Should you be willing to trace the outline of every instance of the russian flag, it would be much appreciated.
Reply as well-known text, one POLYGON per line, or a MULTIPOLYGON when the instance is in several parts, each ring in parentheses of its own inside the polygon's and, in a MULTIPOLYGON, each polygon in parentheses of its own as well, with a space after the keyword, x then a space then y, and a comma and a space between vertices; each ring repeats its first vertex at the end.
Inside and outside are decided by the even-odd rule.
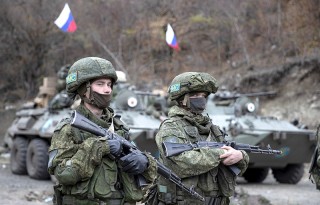
POLYGON ((70 9, 67 3, 66 3, 61 13, 57 19, 56 19, 54 23, 63 31, 72 33, 72 32, 76 31, 77 27, 75 21, 73 17, 70 9))
POLYGON ((177 39, 172 28, 170 24, 167 25, 166 37, 166 41, 168 45, 172 48, 176 50, 180 50, 177 40, 177 39))

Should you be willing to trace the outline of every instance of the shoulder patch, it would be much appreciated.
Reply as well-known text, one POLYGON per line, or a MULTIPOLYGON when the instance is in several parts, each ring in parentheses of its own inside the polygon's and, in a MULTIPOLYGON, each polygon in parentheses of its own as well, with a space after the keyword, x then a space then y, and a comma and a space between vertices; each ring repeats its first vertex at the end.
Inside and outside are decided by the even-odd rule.
POLYGON ((65 118, 63 119, 59 122, 55 128, 54 132, 55 131, 57 131, 61 130, 62 127, 66 125, 71 123, 71 119, 69 118, 65 118))
POLYGON ((77 73, 70 73, 66 78, 66 83, 68 84, 76 81, 77 79, 77 73))
POLYGON ((176 83, 178 84, 174 84, 170 86, 170 93, 175 92, 180 90, 180 83, 176 83))

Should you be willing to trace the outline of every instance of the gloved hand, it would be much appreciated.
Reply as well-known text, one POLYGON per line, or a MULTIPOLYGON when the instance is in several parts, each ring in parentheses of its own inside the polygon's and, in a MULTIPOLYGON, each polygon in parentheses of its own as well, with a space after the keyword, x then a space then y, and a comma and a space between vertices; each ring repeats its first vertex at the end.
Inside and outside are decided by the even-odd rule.
POLYGON ((143 173, 146 169, 148 166, 148 159, 143 153, 135 151, 134 151, 129 154, 120 158, 119 162, 121 166, 123 171, 133 175, 137 175, 143 173))
POLYGON ((116 140, 107 140, 108 144, 110 148, 110 152, 113 156, 117 158, 120 157, 120 156, 122 152, 122 143, 120 141, 116 140))

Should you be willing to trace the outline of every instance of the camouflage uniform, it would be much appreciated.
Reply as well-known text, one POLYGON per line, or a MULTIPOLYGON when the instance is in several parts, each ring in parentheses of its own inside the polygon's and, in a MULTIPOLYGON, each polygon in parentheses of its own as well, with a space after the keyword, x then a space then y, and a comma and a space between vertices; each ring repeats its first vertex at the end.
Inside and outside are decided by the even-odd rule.
MULTIPOLYGON (((105 205, 134 204, 143 199, 146 190, 137 187, 136 182, 133 176, 121 171, 118 163, 110 153, 110 147, 106 139, 83 131, 70 125, 70 118, 66 118, 59 123, 54 132, 49 150, 48 172, 56 177, 58 184, 54 187, 55 191, 54 204, 73 205, 83 204, 94 205, 107 204, 105 205)), ((74 92, 89 80, 86 72, 90 70, 90 79, 106 76, 112 78, 115 83, 117 79, 111 63, 103 59, 97 58, 86 58, 73 65, 78 69, 70 69, 68 76, 72 75, 67 82, 67 90, 74 98, 74 92)), ((129 129, 119 119, 114 117, 114 112, 110 107, 104 109, 100 118, 93 114, 82 102, 76 110, 84 116, 98 125, 104 128, 113 128, 114 132, 128 140, 129 129)), ((149 162, 147 168, 142 174, 148 182, 152 182, 156 176, 156 163, 150 155, 145 154, 149 162)))
POLYGON ((310 165, 309 173, 310 173, 309 179, 310 179, 312 183, 316 184, 316 189, 319 190, 320 190, 320 148, 320 137, 319 139, 320 131, 320 125, 318 125, 316 136, 317 138, 317 146, 312 157, 312 159, 310 165))
MULTIPOLYGON (((187 205, 192 204, 194 205, 229 204, 229 197, 234 194, 236 176, 230 172, 226 166, 221 163, 220 155, 225 152, 221 149, 216 149, 202 148, 195 150, 185 152, 179 155, 166 158, 163 151, 162 142, 167 141, 181 143, 193 143, 199 141, 216 141, 220 142, 225 139, 219 128, 211 123, 210 118, 201 114, 197 114, 180 106, 175 105, 169 109, 169 118, 162 123, 159 131, 156 137, 156 142, 160 152, 160 161, 166 166, 174 171, 178 176, 182 178, 182 182, 189 187, 194 186, 195 191, 205 197, 206 201, 202 202, 194 198, 171 183, 161 177, 158 178, 156 195, 149 200, 147 204, 168 204, 187 205)), ((213 93, 217 90, 215 78, 205 73, 188 72, 177 76, 173 81, 170 87, 169 96, 172 100, 184 100, 185 95, 191 92, 202 92, 213 93)), ((245 171, 248 165, 249 157, 245 152, 242 152, 244 158, 235 165, 241 170, 241 174, 245 171)), ((188 98, 185 103, 188 104, 188 98)))

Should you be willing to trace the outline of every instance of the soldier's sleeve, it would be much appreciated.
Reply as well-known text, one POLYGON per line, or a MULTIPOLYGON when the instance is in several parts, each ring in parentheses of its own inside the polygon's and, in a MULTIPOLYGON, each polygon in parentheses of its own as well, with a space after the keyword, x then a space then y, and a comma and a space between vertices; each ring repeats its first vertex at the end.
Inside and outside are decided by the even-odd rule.
POLYGON ((91 177, 96 166, 101 163, 102 157, 106 154, 110 152, 109 147, 103 138, 96 138, 92 137, 85 140, 80 144, 76 144, 74 141, 72 128, 68 123, 60 127, 58 125, 52 137, 51 145, 49 151, 49 157, 48 170, 50 174, 54 174, 58 181, 62 184, 68 185, 72 185, 76 183, 81 180, 91 177))
MULTIPOLYGON (((219 156, 225 152, 221 149, 217 149, 201 148, 199 149, 195 149, 190 151, 186 151, 182 153, 177 156, 173 156, 165 159, 166 161, 170 169, 171 169, 181 177, 188 177, 205 173, 214 168, 218 166, 221 160, 219 156)), ((164 152, 162 146, 162 142, 167 141, 179 143, 187 143, 187 141, 183 131, 179 129, 177 125, 169 120, 163 123, 156 137, 157 146, 160 151, 161 156, 164 156, 164 152)))
POLYGON ((153 182, 156 179, 157 175, 157 163, 155 159, 148 153, 145 153, 148 159, 149 164, 146 170, 142 174, 149 182, 153 182))
POLYGON ((246 170, 248 166, 249 162, 249 157, 247 153, 245 151, 241 150, 239 151, 242 153, 243 157, 244 158, 237 163, 236 164, 236 165, 241 171, 239 175, 239 176, 243 176, 242 175, 246 170))

